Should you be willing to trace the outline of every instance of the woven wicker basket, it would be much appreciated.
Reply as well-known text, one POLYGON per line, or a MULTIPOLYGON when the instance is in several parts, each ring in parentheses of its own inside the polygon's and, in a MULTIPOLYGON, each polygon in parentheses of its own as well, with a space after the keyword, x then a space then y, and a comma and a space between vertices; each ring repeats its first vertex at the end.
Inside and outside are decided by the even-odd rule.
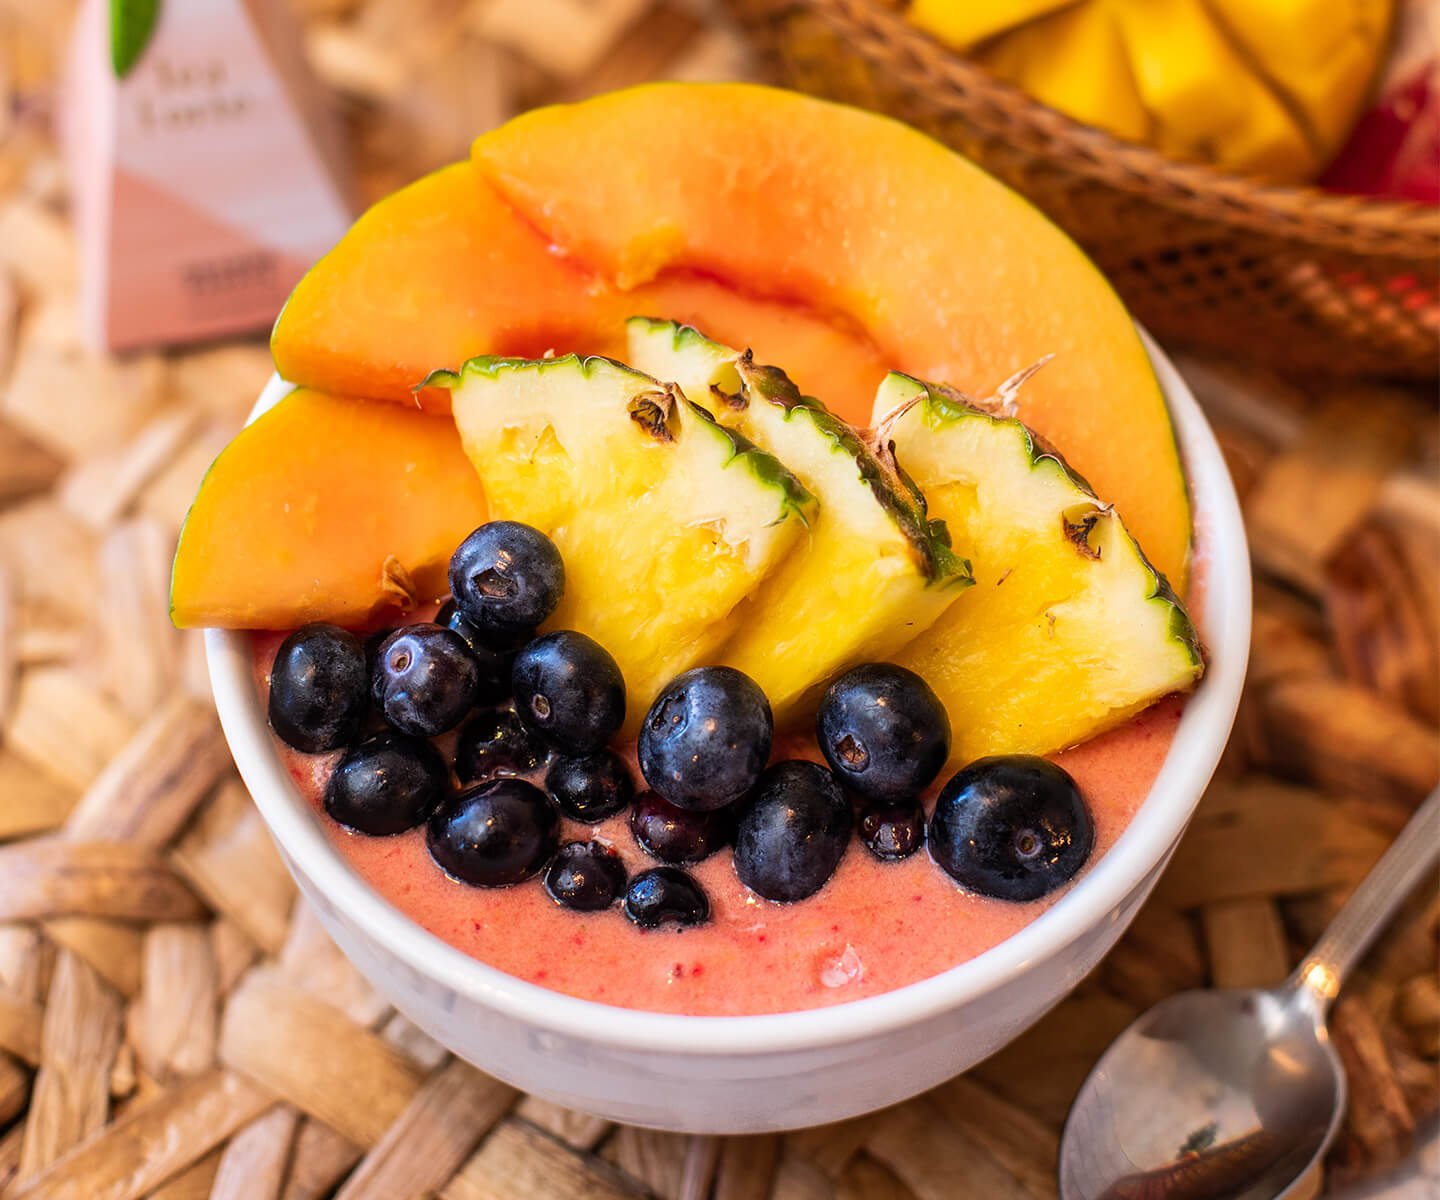
POLYGON ((893 114, 961 151, 1032 199, 1087 249, 1143 323, 1164 338, 1250 354, 1282 367, 1432 380, 1440 371, 1440 210, 1419 205, 1375 202, 1293 187, 1265 186, 1200 165, 1180 163, 1072 120, 1033 100, 937 43, 877 0, 728 0, 773 72, 793 87, 893 114))

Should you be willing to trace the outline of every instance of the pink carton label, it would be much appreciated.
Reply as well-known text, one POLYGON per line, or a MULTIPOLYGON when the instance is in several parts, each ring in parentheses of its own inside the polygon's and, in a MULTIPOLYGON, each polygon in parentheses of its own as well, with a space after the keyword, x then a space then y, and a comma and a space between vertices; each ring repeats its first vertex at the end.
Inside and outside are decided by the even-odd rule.
MULTIPOLYGON (((253 10, 240 0, 194 0, 165 4, 150 42, 126 78, 117 80, 110 62, 107 0, 88 0, 77 26, 67 126, 78 222, 84 247, 86 315, 92 336, 111 350, 189 340, 268 325, 307 266, 334 244, 350 222, 349 207, 321 148, 327 132, 310 127, 317 115, 301 104, 309 80, 286 78, 266 46, 285 42, 284 30, 258 31, 255 20, 291 21, 282 5, 253 10)), ((299 60, 287 55, 284 70, 294 73, 299 60)))

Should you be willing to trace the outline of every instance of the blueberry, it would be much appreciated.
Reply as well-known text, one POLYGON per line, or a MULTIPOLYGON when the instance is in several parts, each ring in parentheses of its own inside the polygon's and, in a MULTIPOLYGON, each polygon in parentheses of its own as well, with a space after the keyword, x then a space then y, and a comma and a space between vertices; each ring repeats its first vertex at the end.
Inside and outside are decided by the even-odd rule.
POLYGON ((546 777, 546 788, 563 815, 577 821, 595 824, 623 810, 634 797, 634 785, 629 769, 621 758, 611 750, 601 750, 588 755, 558 758, 551 766, 546 777))
POLYGON ((539 626, 555 609, 565 590, 565 571, 559 550, 545 534, 525 524, 498 520, 479 527, 460 544, 450 560, 449 582, 457 609, 467 621, 482 630, 505 634, 516 634, 539 626))
POLYGON ((763 774, 755 791, 741 808, 735 840, 734 866, 741 881, 765 898, 777 901, 796 901, 814 894, 829 880, 846 851, 852 827, 851 806, 832 774, 824 767, 809 761, 793 760, 776 763, 763 774))
POLYGON ((692 863, 701 861, 726 844, 733 834, 735 810, 731 807, 703 812, 678 808, 652 791, 643 793, 636 801, 631 813, 630 825, 637 842, 651 856, 667 863, 692 863))
POLYGON ((361 833, 376 836, 396 834, 415 827, 430 818, 449 788, 449 773, 439 752, 429 742, 384 730, 349 750, 334 770, 324 790, 324 810, 338 822, 361 833))
POLYGON ((389 635, 378 648, 371 688, 373 701, 386 722, 398 731, 420 737, 432 737, 455 727, 476 702, 479 685, 479 671, 474 658, 460 635, 433 623, 420 623, 400 628, 389 635))
POLYGON ((558 815, 545 794, 532 784, 518 779, 498 779, 466 788, 450 797, 430 819, 427 828, 427 845, 436 863, 453 877, 472 886, 497 887, 519 883, 540 871, 555 853, 558 842, 558 815))
POLYGON ((871 802, 862 808, 858 821, 859 838, 874 857, 884 861, 903 859, 914 853, 925 841, 925 813, 917 799, 896 803, 871 802))
POLYGON ((598 841, 568 843, 561 846, 557 854, 545 871, 544 886, 554 900, 562 906, 579 911, 599 911, 610 907, 626 889, 627 876, 624 864, 614 849, 598 841))
POLYGON ((365 650, 359 638, 333 625, 313 622, 294 631, 281 643, 272 665, 268 706, 269 721, 276 734, 291 747, 310 754, 344 747, 356 738, 366 711, 365 650))
POLYGON ((512 673, 512 689, 518 714, 525 725, 568 754, 584 754, 601 748, 624 722, 625 688, 619 666, 607 651, 587 635, 573 631, 556 631, 529 643, 517 656, 512 673))
POLYGON ((511 707, 480 711, 461 726, 456 742, 455 759, 456 773, 462 782, 486 779, 499 775, 526 775, 539 769, 549 755, 549 748, 520 721, 511 707))
POLYGON ((699 883, 687 872, 672 866, 663 866, 642 872, 631 879, 625 893, 624 910, 627 917, 640 928, 651 929, 667 922, 689 927, 709 920, 710 908, 708 898, 699 883))
POLYGON ((932 858, 959 884, 984 895, 1017 902, 1041 898, 1073 877, 1085 863, 1094 845, 1093 820, 1075 783, 1067 771, 1043 759, 1023 754, 978 759, 953 776, 941 791, 930 824, 929 841, 932 858))
POLYGON ((515 655, 524 643, 530 639, 531 631, 527 631, 515 638, 488 635, 466 620, 450 599, 441 607, 435 618, 435 623, 456 633, 464 640, 476 662, 478 670, 477 704, 486 705, 502 703, 510 698, 510 675, 515 655))
POLYGON ((762 689, 746 675, 730 667, 703 667, 686 671, 671 682, 654 701, 641 726, 637 750, 642 774, 653 789, 672 804, 685 809, 712 810, 733 803, 751 790, 768 760, 773 738, 773 717, 762 689))
POLYGON ((888 663, 870 663, 854 668, 835 680, 823 695, 816 718, 817 741, 825 758, 844 786, 869 799, 894 802, 916 798, 935 778, 949 754, 950 723, 944 706, 923 679, 910 670, 888 663))

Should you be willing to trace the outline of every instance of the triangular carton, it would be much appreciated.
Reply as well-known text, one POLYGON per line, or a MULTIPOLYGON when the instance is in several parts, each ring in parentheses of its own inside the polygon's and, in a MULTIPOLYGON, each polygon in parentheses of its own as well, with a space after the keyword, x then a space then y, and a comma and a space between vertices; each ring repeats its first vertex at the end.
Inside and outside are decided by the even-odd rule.
POLYGON ((352 216, 338 130, 300 56, 300 32, 285 0, 157 0, 82 0, 73 37, 62 117, 74 212, 82 250, 82 309, 88 338, 98 347, 114 351, 209 338, 269 326, 302 272, 339 239, 352 216))

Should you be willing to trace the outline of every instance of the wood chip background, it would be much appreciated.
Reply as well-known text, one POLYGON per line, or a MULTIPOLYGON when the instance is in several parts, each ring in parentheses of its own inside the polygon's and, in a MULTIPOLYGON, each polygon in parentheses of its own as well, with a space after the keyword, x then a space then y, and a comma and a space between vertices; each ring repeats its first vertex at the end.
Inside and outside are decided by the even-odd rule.
MULTIPOLYGON (((118 360, 88 355, 77 341, 75 256, 52 133, 55 79, 70 8, 57 0, 0 0, 0 1195, 84 1200, 445 1196, 449 1200, 706 1195, 722 1200, 1041 1200, 1052 1195, 1057 1133, 1073 1093, 1098 1052, 1141 1009, 1180 987, 1278 982, 1436 779, 1440 525, 1434 396, 1279 378, 1211 360, 1182 361, 1221 435, 1244 498, 1256 565, 1258 606, 1250 687, 1231 752, 1154 899, 1099 971, 1034 1030, 967 1076, 883 1114, 780 1137, 693 1139, 620 1127, 523 1096, 455 1061, 383 1003, 329 943, 295 893, 233 769, 207 696, 198 641, 169 627, 165 601, 173 539, 203 470, 236 429, 271 369, 263 338, 118 360)), ((732 77, 748 70, 742 48, 703 6, 676 0, 305 0, 306 51, 347 115, 367 201, 464 152, 471 136, 523 107, 659 76, 732 77)), ((1336 1037, 1350 1073, 1353 1105, 1323 1186, 1394 1164, 1440 1100, 1436 893, 1425 888, 1372 957, 1335 1012, 1336 1037)))

